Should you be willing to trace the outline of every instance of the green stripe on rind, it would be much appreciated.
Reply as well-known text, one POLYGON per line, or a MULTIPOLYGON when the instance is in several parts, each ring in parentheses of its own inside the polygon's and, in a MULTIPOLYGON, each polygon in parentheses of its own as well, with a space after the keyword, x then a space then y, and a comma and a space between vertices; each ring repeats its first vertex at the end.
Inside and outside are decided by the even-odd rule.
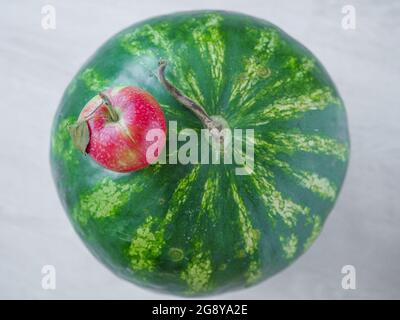
POLYGON ((197 21, 198 26, 193 29, 192 33, 195 43, 198 47, 202 58, 205 64, 210 66, 211 77, 214 85, 213 86, 214 93, 212 99, 213 106, 215 107, 220 94, 223 78, 223 68, 225 56, 224 57, 225 49, 225 44, 220 29, 220 25, 223 20, 222 16, 215 14, 210 14, 205 17, 205 20, 197 21))
POLYGON ((295 97, 283 98, 264 108, 262 112, 257 112, 249 117, 250 121, 246 121, 249 126, 257 126, 264 125, 276 120, 292 120, 297 118, 310 111, 318 110, 322 110, 331 105, 341 105, 340 99, 335 96, 329 88, 318 89, 308 94, 295 97))
MULTIPOLYGON (((210 284, 212 272, 210 253, 204 250, 202 239, 203 235, 195 226, 192 236, 191 245, 193 248, 193 252, 185 269, 181 271, 180 279, 184 280, 188 288, 187 294, 199 293, 204 292, 210 289, 210 284)), ((220 195, 220 177, 218 173, 214 171, 209 171, 209 178, 205 181, 203 193, 200 204, 200 208, 196 222, 197 226, 201 224, 201 219, 205 216, 205 220, 217 221, 218 218, 216 206, 218 203, 218 195, 220 195)))
POLYGON ((271 172, 267 172, 265 168, 258 166, 257 165, 255 174, 250 177, 255 188, 260 195, 263 202, 268 209, 267 213, 272 222, 277 217, 281 217, 284 223, 289 227, 293 227, 297 222, 298 216, 302 215, 307 216, 311 213, 309 207, 304 207, 283 196, 276 188, 273 182, 274 178, 271 172))
POLYGON ((254 260, 252 261, 251 261, 248 268, 246 272, 245 271, 246 284, 249 285, 253 284, 257 282, 261 279, 262 275, 262 273, 259 261, 254 260))
POLYGON ((134 183, 121 183, 113 181, 109 178, 105 178, 94 187, 91 191, 80 196, 80 199, 78 205, 74 210, 74 218, 78 220, 81 223, 86 223, 89 217, 96 219, 111 217, 116 215, 120 210, 129 200, 132 192, 140 192, 144 189, 143 185, 134 183))
POLYGON ((233 198, 238 210, 239 218, 239 224, 241 231, 241 235, 243 239, 244 243, 244 250, 247 255, 250 259, 249 267, 245 274, 246 280, 248 284, 250 284, 257 280, 261 275, 260 259, 255 255, 259 248, 260 234, 260 230, 254 228, 248 214, 246 207, 242 198, 239 193, 235 182, 232 182, 231 187, 231 191, 233 198))
POLYGON ((73 124, 75 121, 73 117, 69 117, 62 120, 59 124, 55 129, 55 133, 52 137, 52 149, 54 153, 58 158, 63 159, 64 162, 68 164, 77 164, 78 162, 76 158, 76 151, 74 147, 68 130, 69 126, 73 124))
POLYGON ((264 162, 272 166, 275 166, 282 170, 285 175, 289 177, 294 179, 298 184, 316 194, 322 198, 327 200, 334 201, 336 197, 337 193, 337 186, 326 177, 322 177, 318 174, 314 172, 310 172, 302 170, 296 170, 292 168, 289 164, 285 162, 280 160, 276 157, 276 153, 274 147, 266 142, 260 141, 256 146, 257 154, 261 155, 264 162))
POLYGON ((241 229, 241 233, 245 244, 244 249, 247 254, 252 255, 257 249, 260 236, 260 232, 252 226, 250 219, 249 219, 247 210, 234 182, 232 183, 231 188, 232 195, 238 210, 239 218, 239 224, 241 229))
POLYGON ((200 206, 201 210, 199 215, 198 220, 204 215, 202 214, 207 214, 207 217, 213 221, 217 221, 218 215, 215 205, 219 201, 218 197, 220 192, 220 178, 217 174, 213 174, 207 179, 204 186, 204 190, 200 206))
MULTIPOLYGON (((251 122, 265 124, 257 120, 259 118, 252 116, 256 114, 258 110, 268 107, 268 105, 263 105, 259 103, 266 100, 272 101, 269 99, 274 96, 273 100, 277 100, 281 97, 291 96, 295 99, 298 94, 298 90, 292 88, 299 86, 303 86, 304 88, 303 92, 307 92, 310 91, 311 96, 316 89, 307 88, 313 85, 307 84, 315 80, 312 74, 315 66, 315 61, 309 58, 302 58, 300 62, 297 63, 297 68, 296 73, 293 69, 289 75, 282 70, 283 66, 279 68, 274 67, 274 73, 267 76, 266 79, 272 82, 266 85, 255 87, 249 100, 240 108, 238 112, 234 112, 230 117, 232 124, 251 122)), ((290 60, 296 60, 293 56, 287 60, 290 60)))
POLYGON ((252 88, 259 82, 264 80, 270 76, 271 71, 267 66, 269 59, 270 59, 279 43, 279 36, 276 30, 265 30, 259 31, 252 28, 247 28, 247 32, 250 37, 257 37, 258 39, 251 56, 244 61, 244 71, 237 76, 234 80, 230 99, 229 103, 233 103, 234 100, 239 99, 237 104, 241 106, 240 111, 247 110, 255 103, 255 99, 252 98, 253 94, 252 88))
POLYGON ((339 161, 346 161, 348 158, 348 145, 331 138, 325 137, 319 135, 296 133, 298 132, 272 132, 268 134, 271 143, 276 151, 291 154, 299 151, 336 157, 339 161))
POLYGON ((132 32, 123 34, 120 40, 121 47, 136 57, 146 57, 146 59, 137 59, 139 63, 152 74, 156 75, 158 61, 162 59, 166 60, 169 65, 167 72, 174 75, 173 79, 169 79, 172 84, 179 88, 179 89, 198 103, 204 105, 204 98, 202 94, 193 71, 179 57, 178 53, 174 52, 173 47, 173 43, 168 36, 168 32, 173 32, 168 24, 160 24, 154 25, 146 24, 132 32), (155 54, 159 49, 163 52, 162 56, 155 54), (158 49, 153 51, 149 44, 158 49))
MULTIPOLYGON (((295 100, 298 90, 293 88, 303 83, 304 93, 313 88, 312 84, 315 80, 314 72, 316 68, 316 61, 311 57, 298 57, 296 52, 285 52, 288 48, 288 44, 275 29, 259 30, 252 28, 247 28, 248 37, 253 39, 257 42, 251 55, 244 60, 245 70, 235 77, 230 102, 240 106, 240 108, 230 110, 229 118, 232 124, 236 125, 240 121, 241 123, 248 122, 247 117, 254 122, 260 122, 258 115, 254 117, 254 113, 248 117, 258 103, 267 99, 272 96, 277 97, 292 95, 295 100), (286 63, 282 63, 278 65, 273 61, 278 48, 282 48, 285 54, 290 56, 285 58, 286 63)), ((318 94, 311 91, 311 95, 318 94)), ((314 91, 320 89, 317 86, 314 91)))
POLYGON ((300 185, 323 198, 331 201, 335 200, 337 193, 337 188, 328 178, 322 177, 315 173, 303 171, 295 172, 291 171, 293 176, 300 185))
POLYGON ((286 237, 284 236, 280 236, 279 239, 281 243, 283 252, 284 252, 286 260, 287 259, 292 259, 296 253, 298 248, 298 239, 296 235, 295 234, 291 234, 291 235, 286 237))
POLYGON ((304 251, 308 250, 309 248, 318 236, 320 234, 322 227, 322 220, 319 216, 315 215, 312 219, 308 219, 309 224, 313 225, 312 226, 312 229, 310 234, 309 236, 304 243, 303 250, 304 251))
POLYGON ((179 212, 179 208, 184 204, 188 196, 189 191, 196 180, 199 173, 200 166, 195 166, 189 174, 181 180, 175 190, 170 201, 168 210, 164 218, 160 221, 152 217, 148 217, 144 224, 138 228, 131 242, 128 253, 133 271, 134 270, 143 270, 152 271, 154 268, 156 260, 159 256, 165 244, 164 233, 166 226, 173 221, 175 215, 179 212), (154 224, 157 224, 156 230, 152 231, 154 224))
POLYGON ((163 234, 163 230, 152 231, 153 224, 158 220, 149 215, 145 221, 136 231, 136 233, 131 243, 128 251, 128 255, 130 259, 131 267, 134 270, 142 270, 153 271, 155 264, 155 259, 159 256, 164 245, 163 234))
POLYGON ((205 105, 205 100, 195 76, 194 72, 192 70, 188 69, 185 73, 184 79, 185 80, 179 83, 182 83, 177 85, 181 88, 184 88, 185 92, 191 92, 191 97, 195 100, 201 105, 205 105))
POLYGON ((154 25, 146 24, 136 29, 132 32, 126 33, 122 35, 121 42, 121 46, 133 55, 137 56, 141 55, 145 53, 150 55, 150 57, 155 56, 155 53, 149 48, 145 46, 145 43, 148 42, 157 47, 167 52, 172 53, 172 45, 170 41, 166 36, 170 28, 167 24, 159 24, 155 26, 154 25))
POLYGON ((81 80, 83 81, 87 88, 88 88, 92 91, 97 92, 103 91, 107 86, 107 81, 100 74, 100 73, 93 68, 88 68, 84 70, 80 76, 81 80))
POLYGON ((166 33, 169 28, 167 24, 160 24, 155 27, 147 24, 136 29, 132 32, 124 33, 120 39, 120 44, 122 48, 134 56, 138 58, 135 62, 140 64, 143 68, 155 76, 157 76, 156 72, 158 61, 163 57, 157 56, 156 51, 149 48, 148 43, 164 51, 164 55, 172 53, 172 46, 165 36, 166 33))
POLYGON ((204 292, 210 289, 210 283, 212 272, 212 267, 209 252, 204 251, 203 246, 201 242, 197 242, 194 246, 195 250, 195 254, 193 256, 190 260, 185 270, 181 271, 181 279, 185 281, 188 287, 188 291, 187 294, 199 293, 204 292))

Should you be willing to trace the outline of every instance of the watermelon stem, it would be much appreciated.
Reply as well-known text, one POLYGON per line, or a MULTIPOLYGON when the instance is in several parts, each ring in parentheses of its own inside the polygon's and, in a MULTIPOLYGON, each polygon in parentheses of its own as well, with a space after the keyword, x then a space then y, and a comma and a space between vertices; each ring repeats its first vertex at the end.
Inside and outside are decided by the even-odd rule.
POLYGON ((159 67, 158 72, 160 81, 169 93, 188 109, 192 111, 198 118, 206 128, 213 132, 214 132, 216 128, 219 133, 223 128, 222 124, 212 119, 206 112, 204 108, 188 97, 181 92, 171 83, 166 79, 165 75, 165 71, 167 64, 166 60, 161 59, 159 62, 159 67))

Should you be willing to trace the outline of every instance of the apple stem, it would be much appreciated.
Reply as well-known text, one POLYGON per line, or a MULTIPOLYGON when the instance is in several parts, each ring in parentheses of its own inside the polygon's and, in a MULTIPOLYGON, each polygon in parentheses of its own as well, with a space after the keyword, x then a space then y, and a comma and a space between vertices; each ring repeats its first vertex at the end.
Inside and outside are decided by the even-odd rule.
MULTIPOLYGON (((118 114, 115 109, 114 109, 110 100, 103 92, 99 92, 99 96, 102 98, 103 102, 106 106, 110 116, 111 121, 116 122, 117 122, 119 118, 118 114)), ((97 109, 96 107, 95 111, 97 109)))
POLYGON ((86 122, 90 120, 94 115, 97 110, 104 104, 105 104, 108 111, 110 115, 111 120, 114 121, 118 121, 118 115, 115 110, 112 106, 110 99, 103 93, 101 92, 100 91, 98 95, 101 97, 102 101, 87 115, 82 119, 77 122, 86 122))
POLYGON ((174 97, 183 105, 194 113, 198 117, 205 127, 211 130, 215 129, 222 130, 221 125, 212 119, 206 112, 203 107, 198 104, 191 99, 186 96, 181 92, 165 78, 165 69, 168 63, 164 60, 162 58, 159 62, 159 66, 158 73, 160 81, 169 93, 174 97))
POLYGON ((102 100, 90 113, 83 118, 68 127, 69 132, 75 146, 79 150, 86 155, 86 149, 89 143, 90 138, 90 134, 87 122, 92 118, 97 110, 104 104, 105 104, 109 113, 111 121, 116 122, 119 118, 118 114, 112 106, 112 104, 110 100, 104 93, 100 92, 99 95, 102 100))

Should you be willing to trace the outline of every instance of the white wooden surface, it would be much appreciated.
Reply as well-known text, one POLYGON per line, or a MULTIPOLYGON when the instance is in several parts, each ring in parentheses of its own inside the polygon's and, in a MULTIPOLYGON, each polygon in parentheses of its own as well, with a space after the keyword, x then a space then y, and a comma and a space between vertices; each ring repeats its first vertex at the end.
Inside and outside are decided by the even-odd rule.
POLYGON ((107 39, 118 31, 135 22, 155 15, 184 10, 215 8, 239 11, 267 19, 281 27, 312 50, 328 69, 344 99, 347 107, 352 139, 352 158, 346 181, 338 202, 318 240, 310 250, 288 269, 268 281, 252 288, 213 297, 220 298, 400 298, 400 279, 399 275, 400 255, 400 142, 399 86, 400 82, 400 2, 394 0, 380 1, 294 1, 240 0, 220 1, 213 0, 97 1, 48 1, 3 1, 0 12, 0 147, 0 298, 130 298, 174 298, 139 288, 116 277, 92 257, 74 232, 61 207, 50 174, 48 157, 49 147, 49 134, 52 118, 65 87, 83 62, 107 39), (57 274, 57 286, 55 291, 44 291, 41 286, 41 267, 47 264, 55 265, 57 274), (348 264, 355 265, 357 272, 357 289, 348 291, 341 289, 341 267, 348 264), (341 26, 341 9, 344 4, 353 4, 357 11, 357 30, 343 30, 341 26), (56 9, 57 29, 45 31, 41 27, 41 7, 51 3, 56 9))

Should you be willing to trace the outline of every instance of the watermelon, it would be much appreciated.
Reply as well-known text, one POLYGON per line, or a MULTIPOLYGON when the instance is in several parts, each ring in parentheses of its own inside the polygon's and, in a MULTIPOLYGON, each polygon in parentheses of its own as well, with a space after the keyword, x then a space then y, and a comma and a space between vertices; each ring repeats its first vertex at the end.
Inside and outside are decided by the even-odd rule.
POLYGON ((344 179, 349 157, 349 138, 344 104, 325 69, 311 52, 271 23, 242 14, 220 11, 195 11, 161 16, 135 24, 112 37, 85 63, 66 89, 55 116, 51 136, 50 162, 59 196, 73 226, 90 251, 115 274, 140 286, 184 296, 205 295, 248 286, 258 283, 284 269, 309 248, 320 232, 329 213, 333 207, 344 179), (157 73, 160 59, 169 62, 164 75, 173 85, 203 108, 208 115, 221 117, 230 128, 254 129, 254 168, 246 174, 237 174, 235 164, 155 163, 145 169, 129 173, 117 173, 103 168, 75 149, 67 128, 75 122, 83 106, 100 91, 119 86, 135 86, 146 90, 159 102, 168 122, 177 121, 177 132, 189 128, 198 132, 205 127, 191 110, 184 107, 161 83, 157 73))

